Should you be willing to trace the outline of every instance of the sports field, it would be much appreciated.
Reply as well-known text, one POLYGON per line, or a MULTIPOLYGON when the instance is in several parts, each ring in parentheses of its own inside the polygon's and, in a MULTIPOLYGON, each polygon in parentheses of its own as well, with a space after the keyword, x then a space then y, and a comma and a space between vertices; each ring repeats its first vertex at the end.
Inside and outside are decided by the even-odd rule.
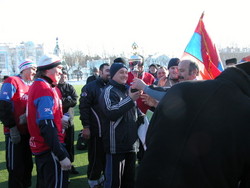
MULTIPOLYGON (((79 187, 84 188, 88 188, 86 172, 87 166, 87 154, 86 150, 83 151, 75 150, 75 158, 74 165, 76 169, 81 173, 77 175, 70 175, 70 182, 69 187, 74 188, 79 187)), ((7 184, 8 174, 6 169, 5 156, 5 144, 4 140, 5 140, 3 132, 3 126, 4 125, 0 124, 0 187, 3 188, 8 188, 7 184)), ((75 145, 76 143, 77 136, 82 127, 82 126, 79 119, 79 114, 78 103, 75 109, 75 116, 74 120, 75 128, 75 145)), ((36 171, 35 166, 34 164, 33 175, 32 184, 32 188, 35 188, 36 182, 36 171)), ((82 85, 74 85, 75 88, 78 94, 79 95, 80 95, 80 91, 82 87, 82 85)))

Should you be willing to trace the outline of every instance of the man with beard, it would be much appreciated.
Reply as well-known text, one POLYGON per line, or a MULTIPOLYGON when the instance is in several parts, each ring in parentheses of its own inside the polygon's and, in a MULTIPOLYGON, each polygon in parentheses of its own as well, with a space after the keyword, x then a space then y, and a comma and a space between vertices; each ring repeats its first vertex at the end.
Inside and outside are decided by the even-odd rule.
POLYGON ((101 128, 102 124, 102 120, 100 116, 100 108, 98 102, 99 97, 103 89, 107 84, 110 77, 110 65, 107 62, 99 66, 99 77, 95 80, 89 83, 82 88, 79 107, 80 113, 80 119, 84 128, 82 132, 82 136, 86 139, 88 139, 88 162, 89 162, 87 171, 88 181, 90 188, 96 188, 102 186, 104 181, 105 158, 105 154, 103 146, 102 137, 102 132, 101 128))

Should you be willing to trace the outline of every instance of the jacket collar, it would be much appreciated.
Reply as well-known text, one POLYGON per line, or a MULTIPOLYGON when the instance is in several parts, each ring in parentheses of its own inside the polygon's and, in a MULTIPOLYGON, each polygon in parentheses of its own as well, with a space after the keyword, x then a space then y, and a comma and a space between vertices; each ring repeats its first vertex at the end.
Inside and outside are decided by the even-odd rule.
POLYGON ((105 85, 104 86, 108 84, 109 81, 106 81, 104 80, 100 77, 98 77, 97 79, 97 83, 98 81, 101 85, 105 85))
POLYGON ((109 81, 110 85, 111 85, 123 91, 126 91, 127 90, 127 86, 124 84, 120 84, 115 81, 111 79, 109 81))
POLYGON ((51 87, 55 87, 57 85, 53 84, 52 78, 51 80, 50 78, 46 76, 42 76, 41 78, 47 81, 51 86, 51 87))

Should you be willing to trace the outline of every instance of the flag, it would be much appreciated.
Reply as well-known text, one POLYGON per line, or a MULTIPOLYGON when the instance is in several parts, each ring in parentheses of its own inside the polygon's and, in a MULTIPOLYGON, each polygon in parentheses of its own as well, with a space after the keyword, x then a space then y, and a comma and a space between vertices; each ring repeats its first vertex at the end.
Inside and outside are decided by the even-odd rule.
POLYGON ((213 79, 219 75, 223 70, 223 66, 221 62, 220 58, 215 45, 212 41, 205 28, 205 26, 203 21, 204 11, 201 16, 198 24, 193 35, 186 48, 185 49, 182 59, 189 59, 193 60, 198 63, 199 66, 201 79, 207 80, 208 79, 213 79))

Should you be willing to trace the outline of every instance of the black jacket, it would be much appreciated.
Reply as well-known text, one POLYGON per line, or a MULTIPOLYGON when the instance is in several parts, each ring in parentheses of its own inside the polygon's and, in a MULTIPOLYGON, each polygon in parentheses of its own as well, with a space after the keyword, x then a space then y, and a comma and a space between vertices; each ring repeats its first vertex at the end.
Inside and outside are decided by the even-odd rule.
POLYGON ((204 81, 194 81, 181 83, 174 86, 168 91, 157 107, 150 123, 147 135, 147 150, 139 167, 137 182, 137 188, 147 188, 151 187, 170 188, 237 188, 240 181, 240 188, 250 188, 250 90, 250 81, 249 76, 239 69, 235 68, 228 68, 218 77, 214 80, 204 81))
POLYGON ((91 76, 89 76, 86 81, 86 85, 87 84, 97 79, 98 77, 99 79, 99 76, 93 75, 91 76))
POLYGON ((67 83, 62 83, 64 84, 58 84, 58 88, 60 89, 62 96, 63 113, 64 113, 68 112, 69 108, 76 106, 77 102, 78 96, 75 89, 74 88, 71 84, 67 83))
POLYGON ((61 92, 62 96, 62 98, 63 114, 64 114, 68 112, 70 116, 70 122, 72 126, 73 124, 74 111, 73 107, 75 107, 77 103, 78 96, 75 89, 71 84, 67 83, 62 83, 64 84, 58 84, 58 86, 57 86, 61 92))
POLYGON ((140 112, 136 106, 134 101, 128 96, 127 91, 127 86, 119 84, 113 80, 110 80, 110 85, 107 86, 100 96, 99 99, 100 109, 101 107, 104 122, 102 127, 103 129, 103 139, 105 150, 108 153, 114 154, 119 153, 135 152, 138 148, 137 140, 138 136, 137 135, 137 131, 138 127, 136 122, 140 113, 140 112))
POLYGON ((83 126, 87 128, 87 127, 90 128, 91 136, 97 136, 101 137, 101 123, 100 112, 100 108, 98 105, 98 100, 101 93, 103 89, 106 85, 107 84, 103 79, 99 77, 98 79, 91 82, 87 84, 82 88, 81 92, 79 108, 80 112, 80 119, 82 123, 83 126))

